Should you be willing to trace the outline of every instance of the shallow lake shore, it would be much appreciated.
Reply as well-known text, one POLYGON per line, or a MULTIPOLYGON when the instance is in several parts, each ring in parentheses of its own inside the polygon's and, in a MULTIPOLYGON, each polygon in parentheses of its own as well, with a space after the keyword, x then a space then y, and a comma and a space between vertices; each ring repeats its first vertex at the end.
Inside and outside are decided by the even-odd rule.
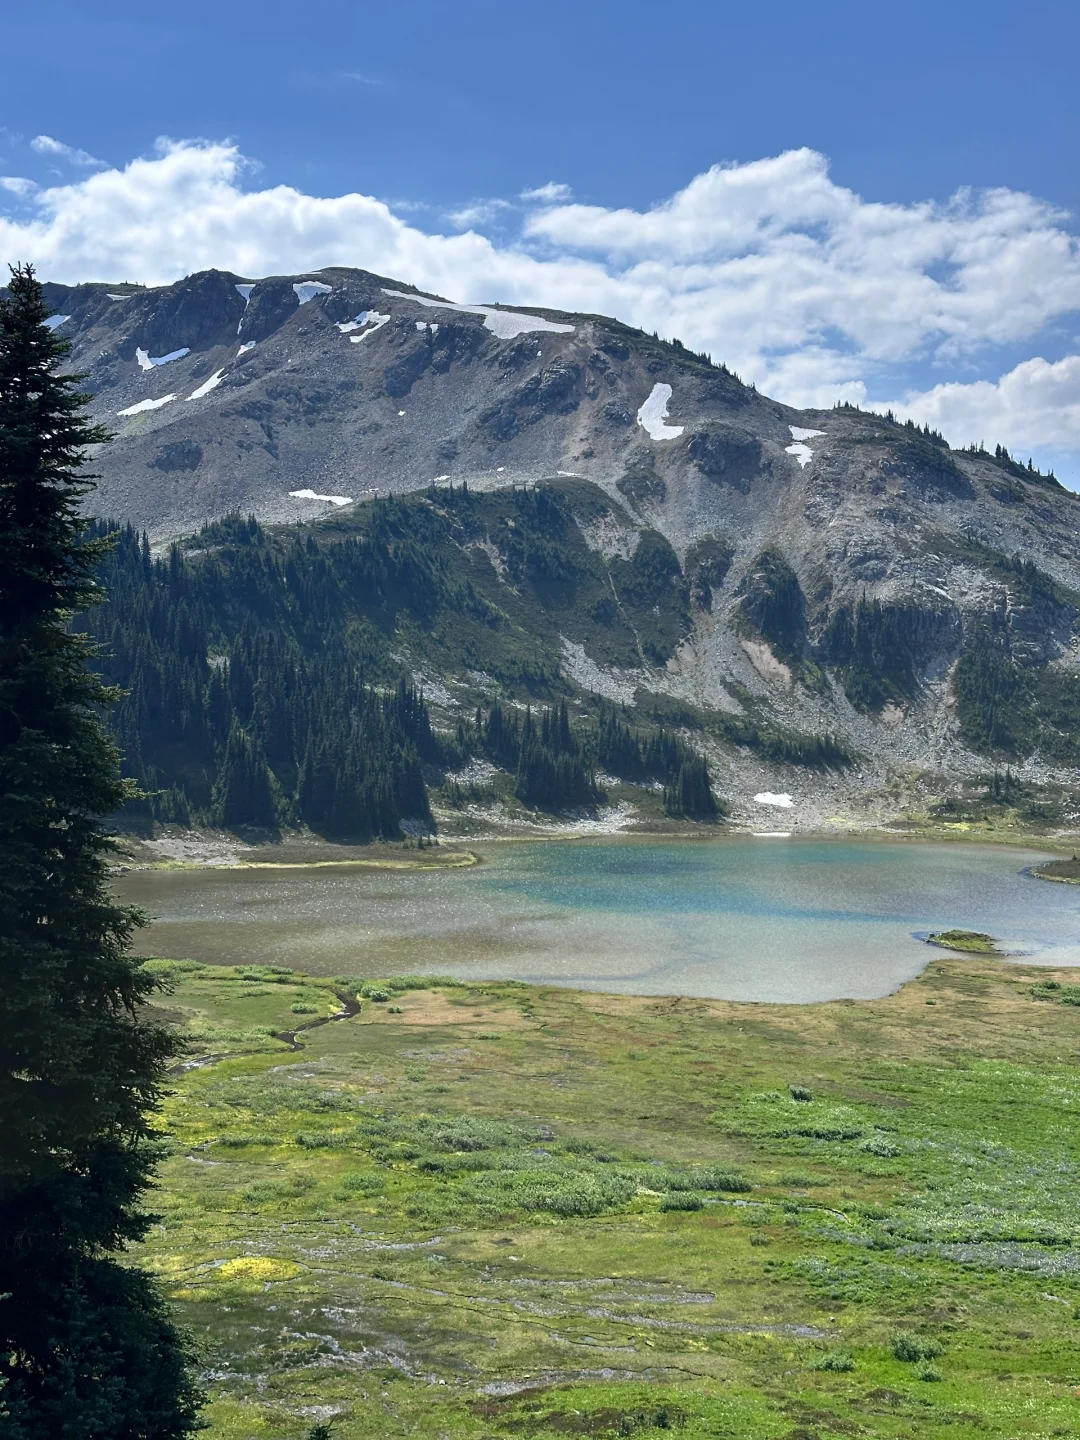
POLYGON ((138 938, 144 952, 179 955, 209 963, 274 963, 324 974, 445 973, 463 979, 515 979, 622 993, 699 995, 749 1000, 798 1002, 889 994, 927 964, 926 934, 962 930, 991 934, 1000 951, 1048 964, 1080 962, 1080 935, 1067 888, 1037 885, 1027 873, 1048 851, 908 840, 770 839, 728 835, 689 839, 634 836, 489 842, 445 855, 405 869, 337 863, 350 857, 296 854, 294 864, 133 870, 115 878, 120 896, 145 908, 157 922, 138 938))

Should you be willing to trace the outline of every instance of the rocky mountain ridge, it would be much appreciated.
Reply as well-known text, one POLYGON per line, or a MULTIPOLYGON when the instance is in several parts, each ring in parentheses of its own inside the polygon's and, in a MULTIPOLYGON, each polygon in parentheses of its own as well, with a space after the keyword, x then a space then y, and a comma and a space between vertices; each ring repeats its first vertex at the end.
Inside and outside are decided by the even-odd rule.
MULTIPOLYGON (((101 477, 94 508, 165 541, 237 509, 268 522, 318 521, 378 496, 466 484, 473 492, 557 483, 587 549, 606 565, 611 625, 633 609, 618 589, 617 562, 649 568, 659 617, 670 609, 666 587, 682 596, 661 639, 637 631, 633 655, 596 643, 608 601, 592 597, 588 617, 559 602, 562 674, 580 690, 630 704, 659 693, 714 714, 762 713, 793 732, 837 734, 882 777, 893 768, 977 774, 991 760, 1071 783, 1080 706, 1080 505, 1075 495, 1006 454, 951 450, 939 436, 852 408, 800 412, 757 393, 721 365, 603 317, 452 303, 362 270, 330 270, 253 280, 211 270, 160 289, 97 285, 45 287, 59 333, 72 342, 71 366, 87 373, 94 413, 116 433, 94 460, 101 477)), ((496 535, 471 537, 504 587, 521 586, 496 535)))

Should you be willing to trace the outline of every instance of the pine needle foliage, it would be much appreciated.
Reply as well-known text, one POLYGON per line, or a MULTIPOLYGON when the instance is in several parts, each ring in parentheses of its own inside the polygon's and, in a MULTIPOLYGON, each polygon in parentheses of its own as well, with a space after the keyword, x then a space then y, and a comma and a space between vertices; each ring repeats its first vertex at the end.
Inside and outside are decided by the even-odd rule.
POLYGON ((197 1396, 189 1376, 187 1351, 149 1277, 113 1257, 149 1224, 139 1205, 160 1147, 153 1120, 172 1043, 167 1033, 145 1021, 142 1006, 158 983, 128 953, 138 914, 112 903, 105 880, 111 845, 102 823, 129 795, 100 715, 116 696, 89 667, 90 646, 68 628, 73 614, 99 598, 94 576, 101 559, 101 544, 84 543, 80 503, 92 484, 80 469, 86 449, 107 437, 84 417, 78 378, 60 373, 68 348, 48 330, 40 285, 29 267, 13 268, 8 297, 0 301, 0 1035, 0 1427, 11 1440, 127 1436, 169 1440, 195 1429, 197 1396))

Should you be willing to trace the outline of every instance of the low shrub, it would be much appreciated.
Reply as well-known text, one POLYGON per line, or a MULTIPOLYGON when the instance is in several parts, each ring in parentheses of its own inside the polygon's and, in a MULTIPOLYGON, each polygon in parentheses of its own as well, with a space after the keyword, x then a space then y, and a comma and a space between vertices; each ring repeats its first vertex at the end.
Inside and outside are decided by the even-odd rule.
POLYGON ((855 1369, 855 1363, 850 1351, 844 1348, 834 1348, 816 1357, 809 1368, 818 1371, 847 1373, 855 1369))
POLYGON ((353 1136, 340 1132, 297 1132, 294 1138, 295 1144, 305 1149, 348 1148, 355 1143, 353 1136))
POLYGON ((386 1179, 381 1174, 360 1172, 348 1174, 341 1178, 339 1182, 339 1191, 349 1195, 372 1195, 381 1193, 386 1190, 386 1179))
POLYGON ((663 1212, 689 1212, 701 1210, 705 1204, 701 1195, 689 1190, 678 1190, 669 1192, 662 1197, 659 1209, 663 1212))
POLYGON ((906 1363, 914 1363, 930 1361, 943 1354, 943 1347, 935 1340, 902 1330, 893 1333, 890 1337, 890 1347, 893 1355, 896 1359, 906 1363))

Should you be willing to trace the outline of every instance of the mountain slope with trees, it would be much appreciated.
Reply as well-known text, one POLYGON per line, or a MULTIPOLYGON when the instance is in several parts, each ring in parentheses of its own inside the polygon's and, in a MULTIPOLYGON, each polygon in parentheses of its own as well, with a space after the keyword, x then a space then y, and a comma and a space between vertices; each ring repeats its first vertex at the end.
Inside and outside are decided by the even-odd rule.
MULTIPOLYGON (((887 795, 897 776, 938 775, 944 784, 1008 765, 1034 782, 1071 786, 1080 755, 1080 511, 1076 495, 1000 446, 953 446, 926 428, 848 406, 801 412, 764 396, 711 358, 597 315, 457 305, 363 270, 258 278, 208 271, 153 290, 132 286, 46 287, 58 334, 72 338, 72 363, 87 367, 94 412, 117 432, 93 457, 102 477, 94 512, 146 532, 159 558, 176 539, 190 561, 206 524, 210 551, 232 544, 214 530, 231 515, 254 516, 278 548, 289 533, 324 557, 276 599, 286 610, 252 615, 247 647, 275 678, 285 658, 261 654, 289 635, 305 658, 301 689, 318 700, 320 743, 338 745, 352 722, 330 720, 332 682, 317 679, 324 603, 333 666, 349 666, 350 684, 392 689, 418 672, 457 700, 434 728, 453 734, 482 700, 625 704, 635 726, 699 726, 714 778, 725 768, 742 787, 792 789, 791 757, 855 758, 868 785, 887 795), (321 599, 316 569, 330 560, 340 596, 321 599), (382 636, 378 674, 363 648, 382 636)), ((297 815, 306 742, 256 733, 241 699, 226 788, 246 789, 265 761, 275 781, 244 802, 249 814, 297 815)), ((421 767, 444 763, 394 727, 380 703, 364 723, 365 745, 397 756, 377 797, 360 751, 326 760, 363 800, 371 834, 395 830, 415 749, 421 767)), ((166 790, 179 783, 200 815, 234 813, 214 769, 198 781, 188 759, 140 729, 166 790)), ((219 667, 241 640, 236 596, 210 598, 207 661, 219 667)), ((193 749, 205 757, 229 744, 214 716, 193 749)), ((135 672, 119 652, 110 677, 127 686, 135 672)), ((291 731, 301 723, 282 674, 291 731)))

